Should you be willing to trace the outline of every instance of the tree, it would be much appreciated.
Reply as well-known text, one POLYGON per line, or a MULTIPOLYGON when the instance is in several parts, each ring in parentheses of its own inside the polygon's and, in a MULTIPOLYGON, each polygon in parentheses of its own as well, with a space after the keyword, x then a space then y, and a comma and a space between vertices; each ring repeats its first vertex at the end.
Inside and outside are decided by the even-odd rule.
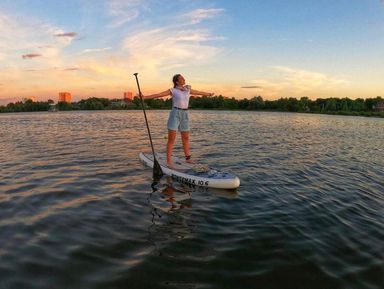
POLYGON ((311 101, 310 100, 309 98, 305 96, 306 97, 301 97, 298 103, 298 111, 301 112, 306 112, 310 111, 309 105, 311 101))
POLYGON ((59 111, 67 111, 72 110, 72 104, 67 102, 58 102, 56 106, 59 111))
POLYGON ((330 98, 326 100, 325 105, 325 111, 329 112, 330 111, 335 112, 333 111, 337 111, 337 99, 333 98, 330 98))
POLYGON ((381 96, 377 96, 376 98, 371 98, 365 99, 364 106, 364 110, 367 111, 372 111, 376 110, 373 108, 376 107, 377 103, 384 100, 381 96))
POLYGON ((256 96, 252 98, 249 103, 249 108, 253 110, 256 110, 263 109, 265 105, 265 103, 262 97, 260 96, 256 96))
POLYGON ((250 103, 251 102, 247 99, 245 98, 239 101, 238 102, 238 108, 241 109, 249 109, 250 103))

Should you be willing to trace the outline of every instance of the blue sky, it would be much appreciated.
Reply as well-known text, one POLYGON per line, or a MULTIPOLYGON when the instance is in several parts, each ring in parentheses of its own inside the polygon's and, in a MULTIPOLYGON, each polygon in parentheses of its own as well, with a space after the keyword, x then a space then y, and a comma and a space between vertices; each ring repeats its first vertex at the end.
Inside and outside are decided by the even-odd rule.
POLYGON ((340 97, 363 98, 384 95, 382 81, 384 73, 384 3, 379 0, 285 0, 194 1, 178 0, 171 1, 159 0, 69 0, 65 1, 17 0, 1 0, 0 8, 0 103, 28 96, 34 96, 39 99, 55 98, 59 91, 69 91, 78 99, 92 96, 121 97, 124 91, 136 91, 132 73, 139 72, 145 94, 167 89, 171 84, 170 80, 173 74, 182 73, 194 88, 240 98, 260 95, 267 99, 275 99, 281 97, 340 97))

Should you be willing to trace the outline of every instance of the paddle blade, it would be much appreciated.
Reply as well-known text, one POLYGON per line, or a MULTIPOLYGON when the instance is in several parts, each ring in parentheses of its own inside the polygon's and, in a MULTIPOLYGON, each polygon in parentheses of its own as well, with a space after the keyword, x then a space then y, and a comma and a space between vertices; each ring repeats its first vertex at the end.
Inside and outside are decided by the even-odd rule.
POLYGON ((154 159, 153 174, 153 178, 154 180, 158 180, 164 175, 163 173, 160 165, 156 159, 155 157, 154 159))

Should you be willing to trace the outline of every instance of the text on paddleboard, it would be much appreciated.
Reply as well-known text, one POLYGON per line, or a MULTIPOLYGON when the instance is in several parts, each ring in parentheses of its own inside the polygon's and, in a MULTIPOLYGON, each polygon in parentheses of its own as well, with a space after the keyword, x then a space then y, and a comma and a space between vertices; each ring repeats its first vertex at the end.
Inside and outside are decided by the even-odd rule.
POLYGON ((209 181, 196 180, 191 178, 187 178, 175 175, 176 174, 172 174, 172 179, 176 180, 178 182, 188 184, 202 186, 207 186, 209 185, 209 181))

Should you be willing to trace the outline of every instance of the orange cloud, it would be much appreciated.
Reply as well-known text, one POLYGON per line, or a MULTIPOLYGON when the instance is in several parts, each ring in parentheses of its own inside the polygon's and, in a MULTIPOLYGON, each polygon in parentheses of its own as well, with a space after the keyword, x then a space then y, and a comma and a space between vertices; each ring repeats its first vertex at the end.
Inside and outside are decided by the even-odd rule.
POLYGON ((243 86, 240 88, 246 89, 250 89, 261 88, 263 87, 257 86, 243 86))
POLYGON ((69 67, 71 68, 66 68, 62 70, 64 71, 76 71, 80 69, 76 67, 69 67))

